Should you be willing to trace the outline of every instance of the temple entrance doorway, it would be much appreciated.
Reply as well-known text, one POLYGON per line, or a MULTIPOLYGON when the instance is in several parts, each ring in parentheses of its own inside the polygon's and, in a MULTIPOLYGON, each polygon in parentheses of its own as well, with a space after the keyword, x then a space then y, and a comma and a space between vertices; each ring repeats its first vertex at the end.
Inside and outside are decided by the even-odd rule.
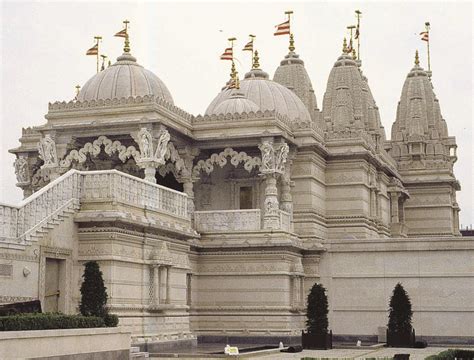
POLYGON ((63 306, 60 306, 65 302, 61 300, 64 296, 64 282, 65 278, 64 274, 65 268, 65 260, 53 258, 46 258, 45 279, 45 291, 43 309, 44 312, 64 312, 63 306))

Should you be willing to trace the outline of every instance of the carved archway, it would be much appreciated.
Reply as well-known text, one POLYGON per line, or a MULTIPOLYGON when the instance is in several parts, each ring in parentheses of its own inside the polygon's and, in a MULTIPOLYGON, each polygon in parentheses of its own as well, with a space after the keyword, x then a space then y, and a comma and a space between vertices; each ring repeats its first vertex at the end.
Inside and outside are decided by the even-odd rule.
POLYGON ((104 152, 110 156, 117 152, 119 158, 124 164, 132 156, 137 162, 141 156, 139 151, 133 146, 125 147, 119 140, 113 141, 104 136, 99 136, 95 141, 86 143, 80 150, 71 150, 68 155, 61 160, 59 164, 60 166, 69 168, 74 160, 80 164, 85 163, 89 154, 92 157, 96 157, 100 154, 102 144, 104 147, 104 152))
POLYGON ((228 162, 227 158, 231 157, 230 158, 230 163, 236 168, 240 163, 244 163, 244 169, 251 173, 253 168, 261 165, 261 161, 260 157, 253 157, 248 155, 244 152, 238 152, 230 148, 226 148, 218 154, 216 153, 212 154, 208 159, 204 160, 199 160, 195 166, 193 167, 192 174, 195 177, 199 177, 201 171, 205 171, 209 175, 214 169, 214 165, 218 164, 221 168, 225 166, 228 162))

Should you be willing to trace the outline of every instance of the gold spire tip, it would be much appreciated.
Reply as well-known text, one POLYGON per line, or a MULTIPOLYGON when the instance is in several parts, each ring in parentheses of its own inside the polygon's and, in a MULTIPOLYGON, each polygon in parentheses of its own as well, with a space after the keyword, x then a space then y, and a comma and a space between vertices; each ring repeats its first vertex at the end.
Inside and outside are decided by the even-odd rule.
POLYGON ((256 49, 254 52, 254 54, 252 68, 253 69, 258 69, 260 68, 258 52, 256 49))
POLYGON ((415 55, 415 65, 418 66, 419 66, 419 55, 418 50, 416 50, 415 55))
POLYGON ((295 46, 294 37, 293 33, 290 34, 289 43, 289 50, 290 52, 294 52, 295 50, 295 46))
POLYGON ((342 48, 343 53, 347 53, 347 41, 345 37, 344 36, 343 43, 343 50, 342 48))

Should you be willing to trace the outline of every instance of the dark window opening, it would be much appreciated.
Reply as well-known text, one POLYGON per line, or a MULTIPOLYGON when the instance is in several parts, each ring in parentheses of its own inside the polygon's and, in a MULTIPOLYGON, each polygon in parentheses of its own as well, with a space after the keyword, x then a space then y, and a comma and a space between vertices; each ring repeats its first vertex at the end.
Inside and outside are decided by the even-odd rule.
POLYGON ((252 195, 252 187, 240 187, 240 209, 251 209, 253 208, 252 195))

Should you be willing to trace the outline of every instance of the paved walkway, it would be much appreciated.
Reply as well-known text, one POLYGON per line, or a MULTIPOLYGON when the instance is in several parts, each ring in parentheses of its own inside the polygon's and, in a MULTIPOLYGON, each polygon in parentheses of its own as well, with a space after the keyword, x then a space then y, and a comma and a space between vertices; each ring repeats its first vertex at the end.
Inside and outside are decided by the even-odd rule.
POLYGON ((304 350, 303 352, 290 354, 291 353, 271 352, 257 354, 241 354, 240 356, 208 355, 203 355, 200 358, 198 354, 187 357, 184 353, 174 357, 150 357, 159 360, 170 359, 191 360, 207 360, 215 358, 236 359, 253 359, 278 360, 301 359, 305 357, 328 360, 337 359, 347 359, 362 360, 371 358, 376 359, 392 358, 396 354, 410 354, 410 360, 422 360, 431 355, 437 354, 448 349, 441 347, 428 347, 424 349, 402 348, 373 348, 351 349, 314 350, 304 350))

